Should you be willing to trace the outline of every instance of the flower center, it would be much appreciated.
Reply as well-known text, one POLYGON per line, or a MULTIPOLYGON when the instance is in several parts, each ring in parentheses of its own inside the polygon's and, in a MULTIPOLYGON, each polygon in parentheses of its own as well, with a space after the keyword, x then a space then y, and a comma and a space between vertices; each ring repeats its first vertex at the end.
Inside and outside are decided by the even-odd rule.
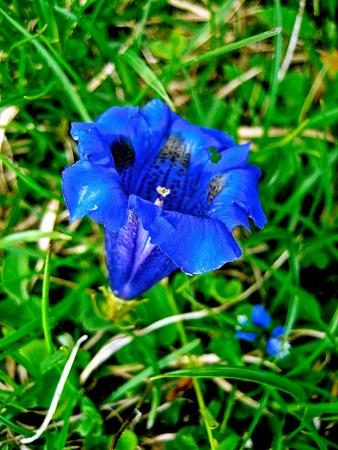
POLYGON ((166 210, 179 211, 187 192, 189 193, 188 185, 190 172, 189 171, 190 153, 191 149, 184 141, 181 137, 174 135, 170 135, 165 140, 157 155, 146 170, 143 180, 138 184, 139 188, 137 188, 136 193, 140 197, 152 202, 155 202, 159 193, 161 201, 166 196, 165 204, 166 210), (167 191, 162 189, 162 186, 169 190, 170 188, 170 196, 168 197, 169 192, 165 195, 167 191))
POLYGON ((155 205, 162 207, 164 202, 164 198, 168 196, 170 193, 170 189, 165 187, 159 186, 157 186, 156 190, 160 197, 155 200, 155 205))
POLYGON ((157 186, 156 190, 160 195, 160 196, 164 198, 168 195, 170 194, 170 189, 165 187, 159 186, 157 186))

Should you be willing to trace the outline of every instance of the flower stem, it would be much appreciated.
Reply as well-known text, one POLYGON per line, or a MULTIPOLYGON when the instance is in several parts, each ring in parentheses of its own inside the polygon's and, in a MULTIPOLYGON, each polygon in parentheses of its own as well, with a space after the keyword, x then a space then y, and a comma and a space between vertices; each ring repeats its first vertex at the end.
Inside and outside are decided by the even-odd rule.
MULTIPOLYGON (((193 385, 198 403, 201 414, 203 418, 204 423, 207 433, 210 446, 210 450, 215 450, 215 446, 212 431, 209 420, 209 414, 206 406, 204 400, 201 387, 201 383, 197 378, 193 378, 193 385)), ((173 312, 175 315, 179 313, 173 293, 171 288, 169 286, 167 290, 168 296, 168 300, 173 312)), ((182 343, 182 345, 186 345, 188 342, 183 323, 182 321, 177 321, 177 328, 180 335, 180 339, 182 343)), ((190 362, 192 366, 195 364, 192 357, 190 354, 190 362)))

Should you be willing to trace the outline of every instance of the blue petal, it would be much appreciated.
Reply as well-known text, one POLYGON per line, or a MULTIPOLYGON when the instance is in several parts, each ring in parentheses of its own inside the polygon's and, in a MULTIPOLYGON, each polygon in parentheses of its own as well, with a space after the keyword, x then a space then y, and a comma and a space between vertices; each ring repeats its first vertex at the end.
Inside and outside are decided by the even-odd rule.
MULTIPOLYGON (((148 174, 148 169, 158 154, 166 139, 171 122, 171 112, 168 106, 159 100, 153 100, 146 105, 143 109, 136 107, 129 107, 121 108, 115 107, 111 108, 101 115, 96 121, 96 125, 98 129, 113 149, 116 142, 122 142, 127 143, 128 147, 134 152, 133 159, 129 164, 124 164, 120 171, 124 186, 130 193, 138 192, 148 174)), ((123 158, 126 153, 122 145, 118 150, 120 153, 119 158, 123 158)))
POLYGON ((206 177, 210 178, 215 175, 220 175, 224 172, 235 168, 239 168, 247 165, 248 158, 250 149, 250 143, 246 144, 240 145, 235 145, 231 147, 221 151, 219 154, 221 158, 217 163, 209 162, 205 168, 204 172, 206 177))
MULTIPOLYGON (((199 180, 198 187, 195 191, 194 195, 190 197, 190 210, 194 211, 198 210, 204 213, 208 210, 211 202, 217 195, 221 193, 224 187, 226 177, 225 172, 238 168, 246 168, 250 148, 250 144, 244 144, 235 146, 221 150, 219 154, 221 158, 218 162, 214 163, 211 160, 204 166, 202 174, 199 180)), ((236 221, 240 223, 248 228, 250 228, 247 216, 242 210, 239 211, 240 219, 236 221)))
POLYGON ((213 217, 223 222, 230 230, 239 225, 249 228, 248 216, 252 218, 258 227, 262 228, 266 222, 266 219, 259 200, 258 193, 258 180, 261 172, 255 167, 248 165, 244 168, 235 169, 225 173, 215 180, 221 185, 217 194, 212 200, 209 207, 209 214, 213 217))
POLYGON ((279 326, 275 327, 272 331, 272 333, 271 333, 273 337, 282 337, 285 333, 285 327, 283 326, 279 326))
POLYGON ((129 299, 137 296, 168 275, 177 268, 170 258, 163 254, 158 247, 151 244, 148 232, 143 228, 136 215, 130 210, 127 222, 124 227, 114 234, 105 228, 106 257, 110 283, 112 289, 115 295, 121 298, 129 299))
POLYGON ((277 356, 279 360, 284 358, 288 355, 290 351, 291 345, 288 341, 282 341, 281 339, 272 337, 268 340, 267 345, 267 353, 272 356, 277 356))
POLYGON ((104 225, 112 231, 116 231, 123 226, 127 219, 127 214, 128 200, 120 184, 118 175, 114 169, 108 169, 98 166, 92 164, 87 161, 80 161, 70 167, 65 169, 62 174, 63 182, 62 188, 67 207, 69 209, 71 220, 75 220, 87 215, 96 221, 104 225))
POLYGON ((78 143, 78 152, 81 159, 101 166, 114 168, 114 163, 109 146, 104 137, 100 134, 95 125, 95 123, 72 123, 70 132, 72 136, 78 143))
POLYGON ((158 99, 154 99, 147 103, 141 111, 141 113, 145 120, 148 126, 149 132, 149 136, 150 148, 143 148, 143 152, 146 152, 144 159, 151 163, 154 156, 157 155, 153 153, 160 149, 168 135, 171 124, 172 117, 170 108, 164 103, 158 99))
POLYGON ((158 135, 163 137, 156 156, 151 163, 134 193, 147 200, 154 202, 157 196, 156 187, 161 186, 170 189, 171 193, 167 200, 166 208, 177 211, 185 211, 189 208, 192 196, 196 194, 196 186, 200 184, 202 172, 211 157, 210 148, 214 147, 220 151, 225 147, 225 140, 229 145, 230 139, 223 133, 219 132, 223 137, 222 144, 214 137, 212 131, 193 125, 171 112, 169 118, 165 109, 158 109, 162 102, 157 101, 153 107, 154 115, 162 114, 156 119, 163 124, 160 134, 160 126, 157 130, 158 135))
POLYGON ((152 200, 156 197, 156 187, 161 184, 159 172, 157 166, 157 159, 160 152, 168 138, 171 122, 171 111, 167 105, 158 99, 156 99, 147 103, 145 107, 141 111, 142 117, 148 128, 147 134, 147 138, 143 140, 143 144, 138 148, 136 161, 134 171, 134 180, 132 186, 132 192, 138 194, 142 193, 152 200), (154 175, 155 181, 150 187, 150 195, 147 191, 147 186, 151 184, 150 180, 154 175))
POLYGON ((181 158, 185 163, 183 169, 183 173, 180 172, 178 166, 172 184, 173 191, 175 196, 175 188, 179 192, 177 196, 178 198, 170 209, 174 209, 177 211, 186 212, 190 210, 193 199, 196 194, 196 189, 202 182, 203 172, 206 166, 211 159, 210 147, 220 151, 222 144, 214 137, 212 133, 208 133, 209 129, 204 129, 201 127, 193 125, 181 118, 177 115, 173 113, 174 119, 170 132, 174 136, 178 137, 182 144, 183 150, 183 154, 181 158))
POLYGON ((143 226, 149 233, 151 237, 151 242, 156 245, 179 267, 185 272, 189 274, 203 273, 221 267, 224 263, 235 260, 240 257, 241 251, 236 241, 226 228, 221 222, 205 217, 197 217, 172 211, 167 211, 147 201, 135 196, 131 196, 129 205, 139 217, 142 222, 143 226))
POLYGON ((277 355, 279 354, 282 349, 282 343, 280 339, 276 338, 269 338, 266 345, 267 353, 272 356, 277 355))
POLYGON ((253 323, 258 326, 263 327, 267 327, 271 324, 271 319, 270 315, 262 305, 255 305, 252 310, 251 318, 253 323))
POLYGON ((133 184, 139 177, 139 164, 143 162, 144 156, 142 149, 148 148, 149 134, 148 126, 138 107, 111 107, 95 120, 96 127, 108 144, 114 157, 116 168, 120 175, 124 187, 129 193, 132 188, 133 184))
POLYGON ((257 336, 255 333, 248 332, 242 331, 238 331, 237 333, 236 331, 235 337, 240 340, 245 340, 243 341, 251 342, 255 340, 257 336))
POLYGON ((171 112, 170 128, 167 128, 167 134, 164 133, 164 138, 155 158, 147 169, 140 184, 140 188, 135 192, 138 196, 150 201, 155 202, 157 196, 156 187, 160 186, 170 189, 170 195, 167 200, 166 207, 176 211, 185 211, 191 197, 196 191, 196 185, 198 185, 204 167, 210 159, 209 147, 214 146, 219 146, 219 143, 213 138, 202 132, 201 128, 190 124, 175 114, 171 112))
POLYGON ((220 149, 226 149, 234 146, 235 142, 233 138, 224 132, 216 129, 212 129, 205 127, 199 127, 204 133, 205 134, 210 136, 217 141, 219 145, 215 148, 220 149))
POLYGON ((108 109, 95 120, 95 124, 100 133, 104 136, 108 143, 113 140, 118 135, 124 136, 135 142, 140 142, 140 137, 137 132, 143 134, 145 130, 145 124, 141 122, 142 118, 139 107, 134 107, 131 106, 127 107, 113 107, 108 109), (137 130, 137 124, 139 125, 139 129, 137 130))

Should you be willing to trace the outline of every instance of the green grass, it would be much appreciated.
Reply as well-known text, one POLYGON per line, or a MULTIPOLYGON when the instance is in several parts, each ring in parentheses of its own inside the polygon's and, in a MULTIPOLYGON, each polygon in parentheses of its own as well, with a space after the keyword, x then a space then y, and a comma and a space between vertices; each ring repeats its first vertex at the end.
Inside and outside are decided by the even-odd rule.
POLYGON ((333 449, 338 406, 335 373, 338 315, 334 294, 336 249, 334 179, 338 150, 333 130, 337 122, 337 33, 334 17, 335 0, 307 2, 303 13, 298 1, 238 2, 233 0, 189 2, 153 1, 35 1, 0 1, 1 57, 0 250, 1 254, 0 347, 0 448, 19 449, 21 439, 32 436, 44 420, 71 351, 79 337, 89 335, 78 352, 49 426, 29 449, 97 449, 237 450, 251 447, 255 449, 333 449), (121 302, 109 293, 105 266, 102 228, 88 219, 71 225, 62 199, 60 172, 76 158, 76 146, 67 132, 71 121, 91 120, 112 105, 142 104, 154 97, 160 97, 191 122, 224 130, 243 141, 252 141, 251 161, 264 171, 259 191, 269 221, 263 231, 239 232, 244 257, 214 273, 191 278, 179 273, 149 291, 137 301, 121 302), (264 304, 273 317, 273 326, 285 324, 291 347, 288 357, 278 360, 266 355, 263 339, 253 345, 239 342, 235 337, 238 314, 249 314, 252 304, 264 304), (280 71, 292 38, 298 41, 286 73, 280 71), (293 30, 297 15, 303 15, 299 35, 293 30))

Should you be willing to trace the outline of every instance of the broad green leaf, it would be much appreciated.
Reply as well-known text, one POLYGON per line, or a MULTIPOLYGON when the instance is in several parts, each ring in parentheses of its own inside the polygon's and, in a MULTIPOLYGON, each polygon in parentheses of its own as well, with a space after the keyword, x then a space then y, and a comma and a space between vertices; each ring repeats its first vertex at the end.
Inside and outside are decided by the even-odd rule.
POLYGON ((96 435, 102 435, 103 420, 101 416, 96 408, 95 404, 87 397, 82 397, 80 402, 80 406, 82 413, 83 417, 77 424, 75 429, 81 436, 96 435))
POLYGON ((117 450, 136 450, 138 442, 138 439, 136 434, 131 430, 128 429, 124 431, 119 439, 115 448, 117 450))
POLYGON ((3 287, 8 294, 20 302, 24 301, 28 299, 28 287, 30 271, 29 266, 29 256, 24 254, 23 255, 16 253, 9 253, 5 258, 3 265, 2 277, 3 287))
POLYGON ((151 43, 150 46, 151 51, 153 52, 155 56, 168 60, 170 60, 181 55, 184 51, 187 45, 187 41, 185 37, 181 35, 177 34, 171 34, 169 41, 162 41, 158 40, 151 43))
POLYGON ((22 347, 21 346, 20 353, 26 358, 34 365, 40 369, 40 365, 49 355, 45 340, 41 339, 34 339, 22 347))

